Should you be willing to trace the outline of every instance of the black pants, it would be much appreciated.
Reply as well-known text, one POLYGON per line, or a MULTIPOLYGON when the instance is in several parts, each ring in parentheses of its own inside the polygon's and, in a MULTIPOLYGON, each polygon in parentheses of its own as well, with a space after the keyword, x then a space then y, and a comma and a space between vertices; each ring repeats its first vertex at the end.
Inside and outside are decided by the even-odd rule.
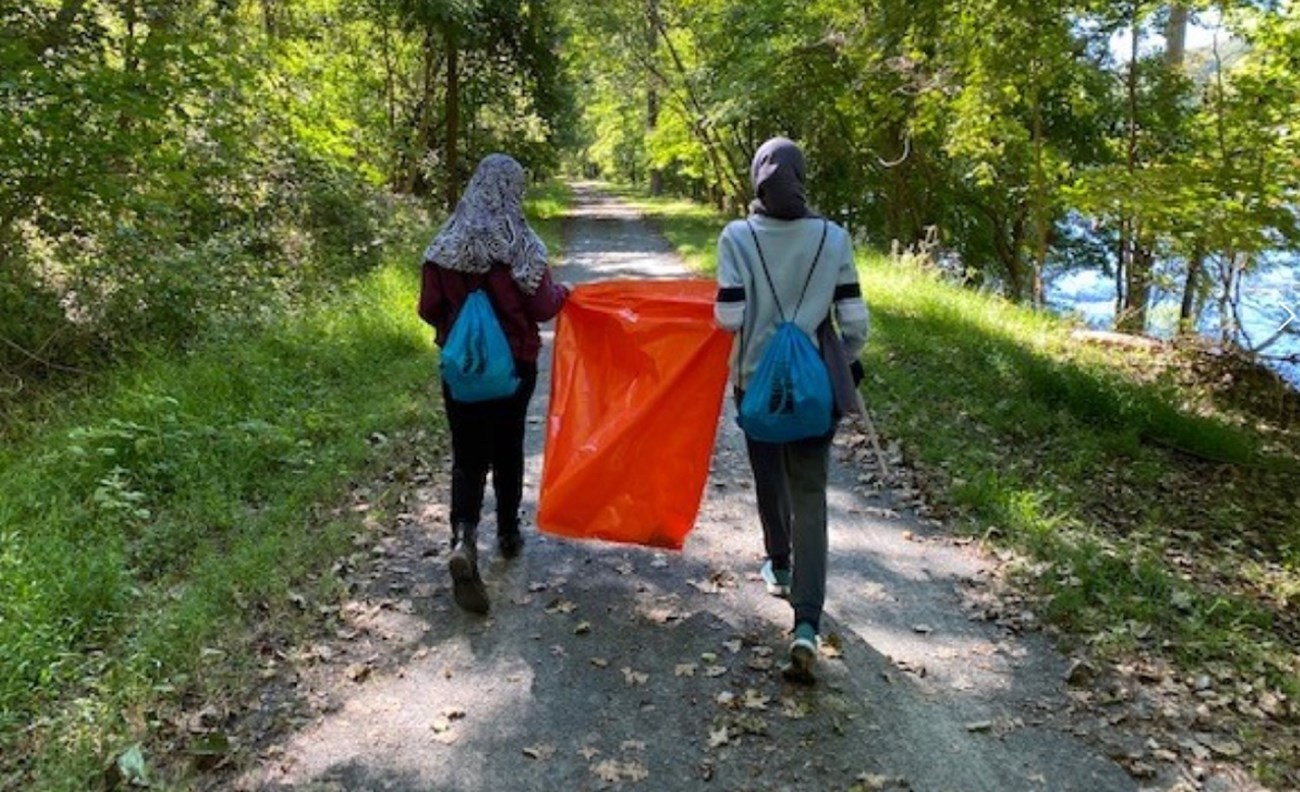
POLYGON ((755 492, 766 552, 776 568, 788 567, 792 569, 791 603, 796 624, 807 621, 818 632, 824 604, 828 561, 827 489, 831 435, 782 444, 761 442, 746 436, 746 446, 755 481, 755 492))
POLYGON ((521 380, 517 392, 509 398, 479 402, 459 402, 452 398, 447 385, 443 385, 444 402, 451 431, 453 456, 451 519, 453 525, 478 524, 483 505, 487 473, 491 470, 496 503, 498 532, 517 530, 522 496, 524 464, 524 437, 528 404, 535 389, 537 377, 537 365, 516 360, 516 371, 521 380))
MULTIPOLYGON (((768 443, 745 436, 747 453, 755 482, 755 493, 766 553, 775 568, 790 568, 792 573, 790 599, 796 625, 805 621, 820 633, 820 620, 824 606, 828 559, 827 491, 829 472, 830 449, 840 416, 833 414, 831 430, 823 436, 786 443, 768 443)), ((743 391, 736 388, 733 392, 737 409, 743 398, 743 391)))

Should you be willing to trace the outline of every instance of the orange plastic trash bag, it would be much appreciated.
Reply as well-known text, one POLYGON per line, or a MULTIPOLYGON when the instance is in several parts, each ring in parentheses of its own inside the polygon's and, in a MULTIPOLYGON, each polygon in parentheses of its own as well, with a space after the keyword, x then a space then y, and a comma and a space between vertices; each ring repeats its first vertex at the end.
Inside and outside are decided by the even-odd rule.
POLYGON ((557 320, 538 519, 539 529, 550 534, 680 549, 695 521, 706 480, 723 398, 731 336, 713 325, 714 281, 692 280, 625 280, 579 285, 572 293, 557 320))

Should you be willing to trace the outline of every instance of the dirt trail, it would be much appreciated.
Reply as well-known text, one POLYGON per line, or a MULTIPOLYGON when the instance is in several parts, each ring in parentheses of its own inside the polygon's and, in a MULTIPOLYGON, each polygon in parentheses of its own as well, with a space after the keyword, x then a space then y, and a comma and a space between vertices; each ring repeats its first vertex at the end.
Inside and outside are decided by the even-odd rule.
MULTIPOLYGON (((308 790, 891 789, 976 792, 1133 790, 1139 786, 1114 760, 1126 745, 1076 737, 1081 722, 1059 715, 1071 705, 1063 678, 1067 663, 1040 634, 1015 628, 1019 619, 973 618, 992 566, 968 545, 952 539, 870 486, 871 461, 845 462, 854 449, 838 442, 832 476, 830 577, 824 632, 838 636, 838 657, 822 657, 815 689, 786 685, 776 669, 788 644, 789 605, 766 595, 756 575, 762 551, 741 438, 728 410, 721 418, 713 468, 698 523, 682 553, 543 537, 528 524, 526 551, 512 563, 498 558, 490 516, 483 526, 480 549, 494 610, 486 620, 455 609, 446 584, 448 459, 413 470, 409 496, 392 525, 378 525, 359 553, 356 598, 341 610, 338 638, 300 653, 295 696, 309 703, 314 717, 260 752, 258 766, 230 785, 242 789, 308 790)), ((574 282, 629 277, 680 277, 685 270, 664 241, 628 211, 581 184, 559 277, 574 282)), ((549 383, 546 360, 530 420, 526 512, 531 518, 541 467, 541 429, 549 383)))

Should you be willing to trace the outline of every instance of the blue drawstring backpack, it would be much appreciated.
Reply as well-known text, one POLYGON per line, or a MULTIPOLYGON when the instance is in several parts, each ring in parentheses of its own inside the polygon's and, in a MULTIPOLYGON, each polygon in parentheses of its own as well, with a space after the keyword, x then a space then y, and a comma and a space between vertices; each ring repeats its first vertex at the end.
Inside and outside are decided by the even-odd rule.
MULTIPOLYGON (((754 375, 747 384, 738 409, 737 421, 746 434, 757 440, 772 443, 783 443, 826 435, 832 427, 833 394, 829 374, 820 354, 806 333, 791 319, 787 319, 778 298, 755 231, 751 229, 762 267, 781 319, 760 360, 754 375)), ((821 240, 794 312, 798 312, 825 242, 826 228, 824 223, 821 240)))
POLYGON ((469 294, 449 332, 447 341, 442 350, 440 361, 441 375, 456 401, 477 402, 509 397, 517 391, 520 381, 515 370, 513 356, 504 332, 484 291, 478 288, 469 294))

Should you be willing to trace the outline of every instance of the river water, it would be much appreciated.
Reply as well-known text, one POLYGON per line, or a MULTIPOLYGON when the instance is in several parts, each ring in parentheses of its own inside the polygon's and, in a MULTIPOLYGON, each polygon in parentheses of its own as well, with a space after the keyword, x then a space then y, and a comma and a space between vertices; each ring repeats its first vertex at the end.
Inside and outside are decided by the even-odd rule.
MULTIPOLYGON (((1300 355, 1300 255, 1288 253, 1272 255, 1244 277, 1241 285, 1240 328, 1235 335, 1239 343, 1259 345, 1284 329, 1282 336, 1262 352, 1270 358, 1300 355)), ((1059 273, 1048 280, 1046 297, 1048 305, 1059 312, 1078 315, 1091 327, 1105 330, 1113 327, 1115 312, 1115 280, 1094 269, 1079 269, 1059 273)), ((1175 289, 1156 288, 1153 293, 1148 332, 1159 337, 1171 337, 1176 329, 1182 292, 1175 289)), ((1198 327, 1202 334, 1215 341, 1220 338, 1220 320, 1216 297, 1210 297, 1204 309, 1198 327)), ((1265 358, 1264 362, 1300 389, 1300 365, 1265 358)))

